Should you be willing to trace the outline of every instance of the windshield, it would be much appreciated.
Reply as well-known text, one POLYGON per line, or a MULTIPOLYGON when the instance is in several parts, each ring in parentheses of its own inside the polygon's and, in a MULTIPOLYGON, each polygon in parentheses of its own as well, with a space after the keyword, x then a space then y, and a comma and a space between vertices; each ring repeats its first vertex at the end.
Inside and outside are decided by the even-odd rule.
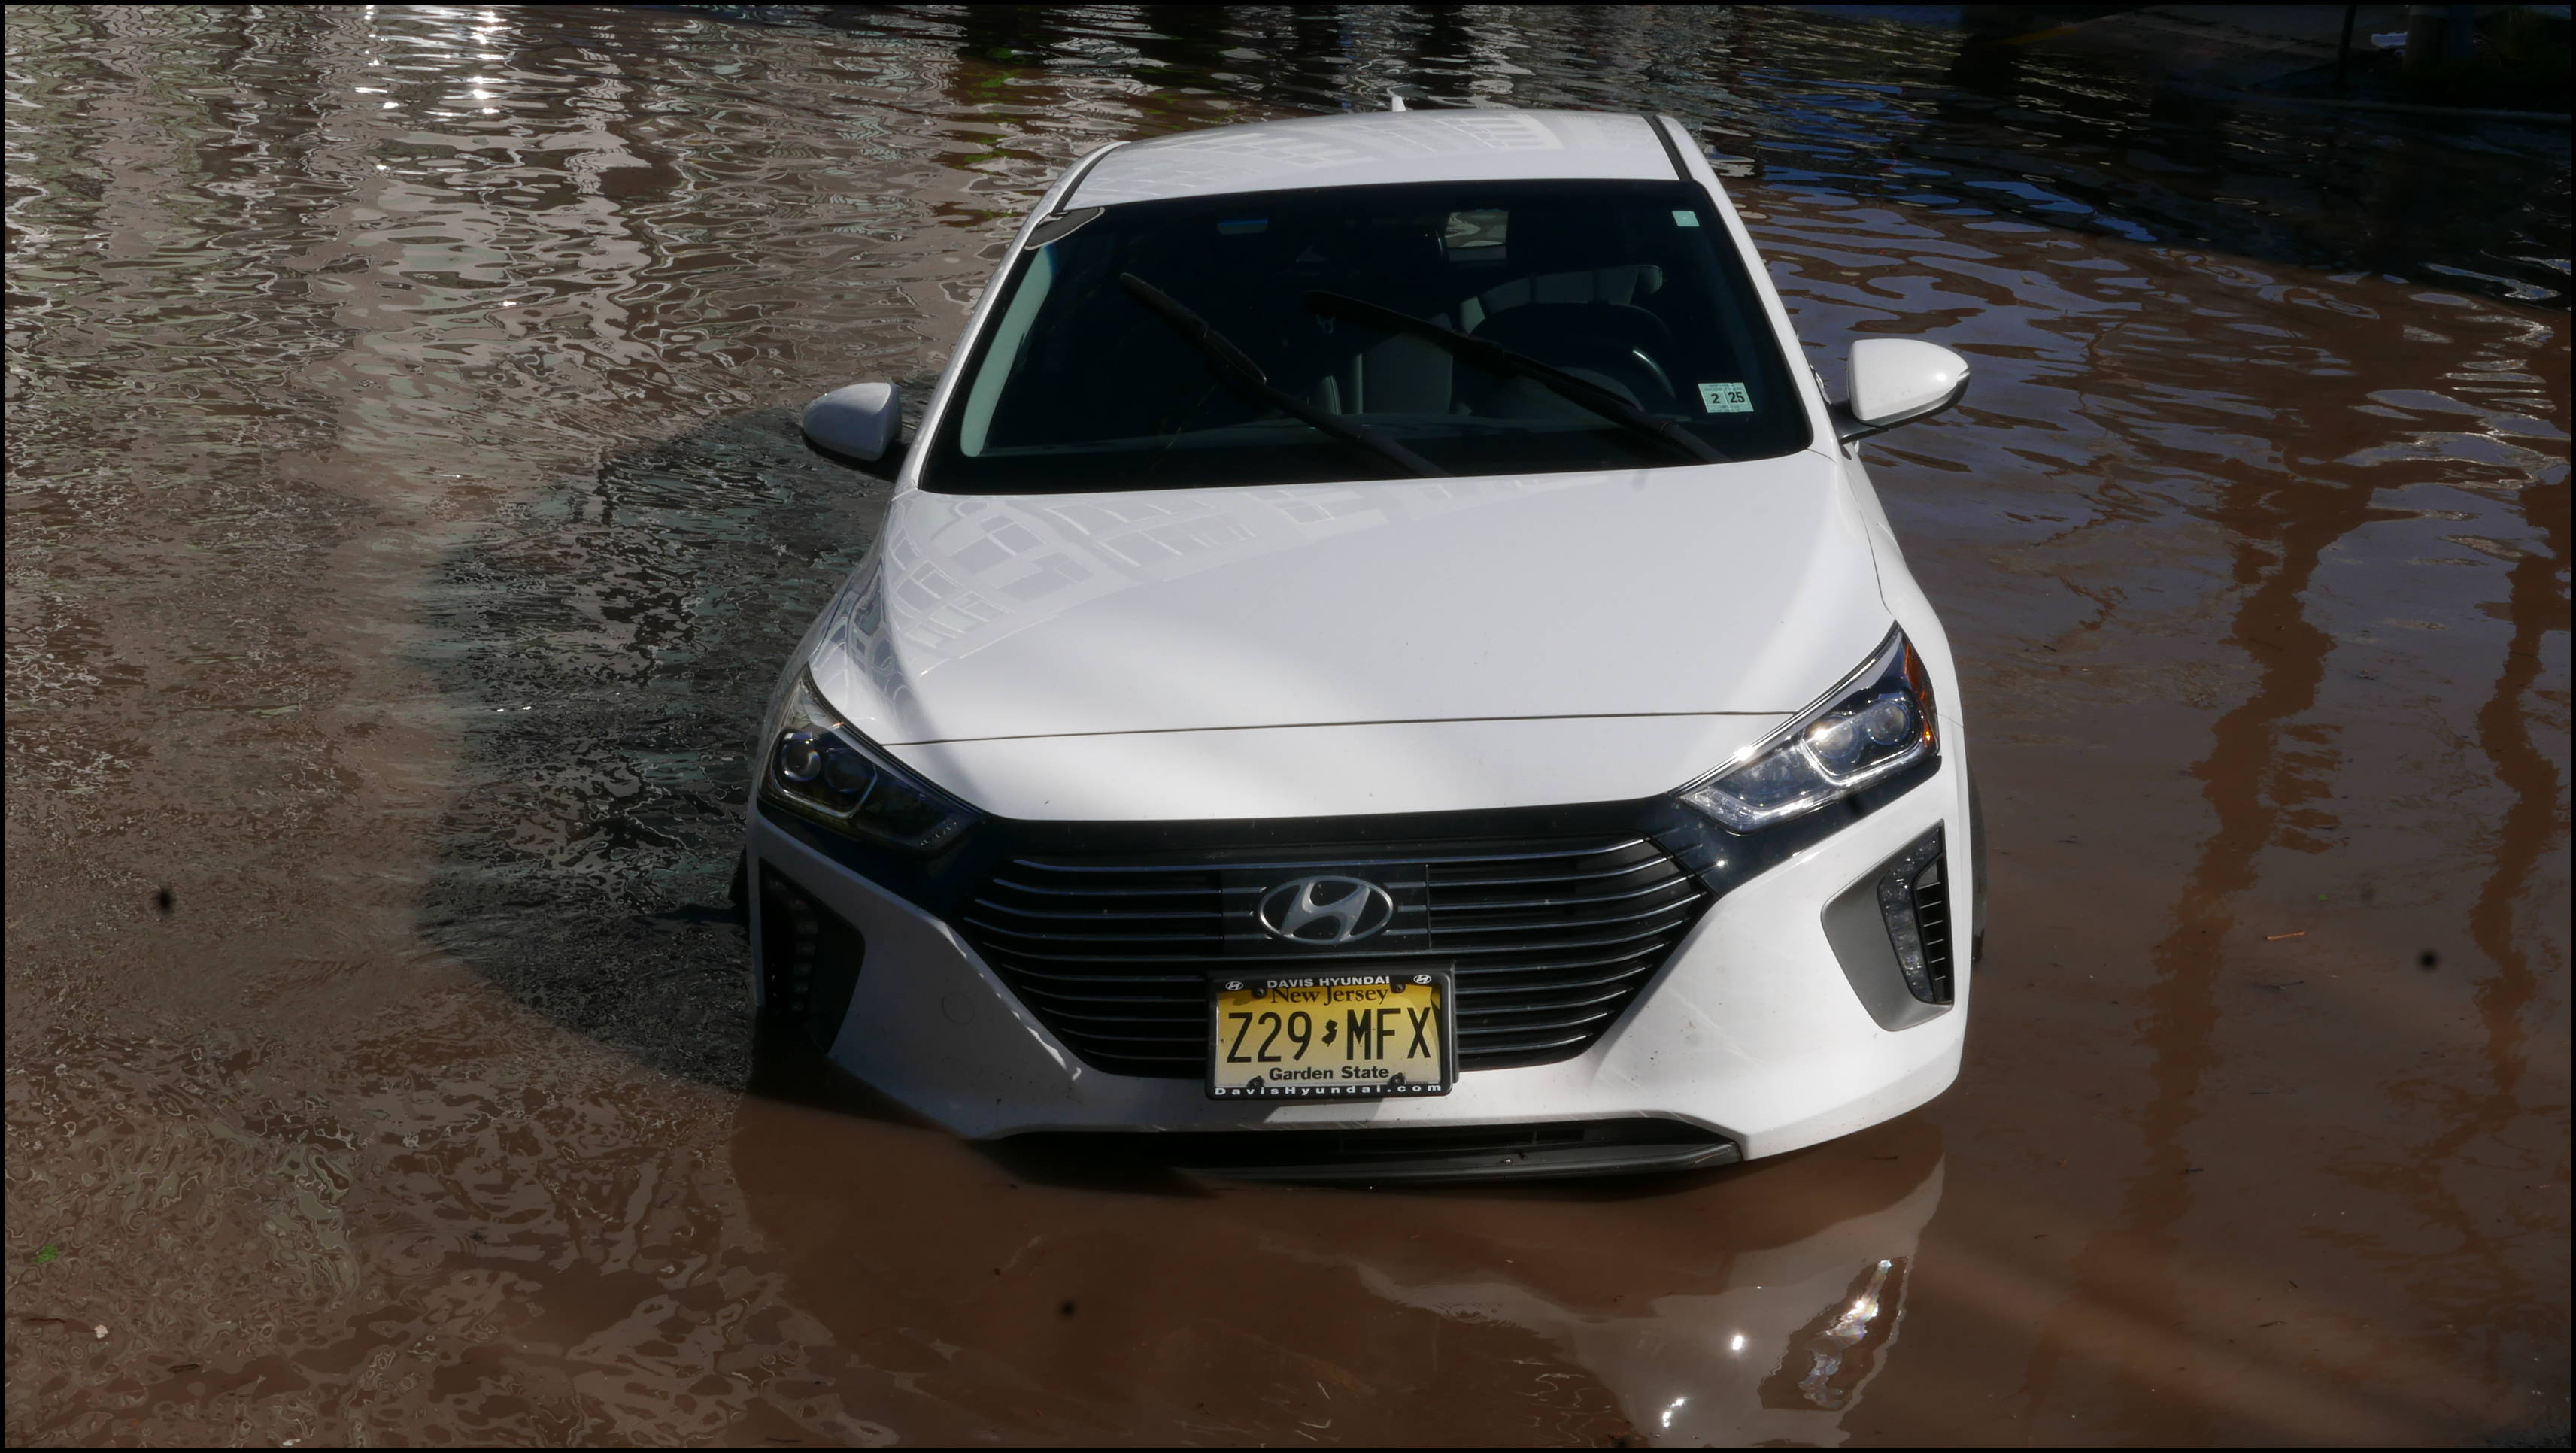
POLYGON ((1807 447, 1809 425, 1759 301, 1706 196, 1678 182, 1513 182, 1300 190, 1112 206, 1047 224, 1056 237, 1021 256, 924 460, 923 488, 964 493, 1123 489, 1632 468, 1773 457, 1807 447))

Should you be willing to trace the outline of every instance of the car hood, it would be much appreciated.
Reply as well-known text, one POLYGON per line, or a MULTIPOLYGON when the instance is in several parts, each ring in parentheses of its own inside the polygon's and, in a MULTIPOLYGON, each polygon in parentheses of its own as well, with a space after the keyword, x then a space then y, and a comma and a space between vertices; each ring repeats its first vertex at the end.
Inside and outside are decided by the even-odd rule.
POLYGON ((891 504, 879 543, 808 638, 816 687, 861 730, 889 748, 1008 739, 1338 725, 1592 718, 1776 717, 1802 706, 1862 658, 1888 628, 1861 515, 1831 456, 1813 453, 1713 466, 1535 476, 1004 497, 902 492, 891 504))

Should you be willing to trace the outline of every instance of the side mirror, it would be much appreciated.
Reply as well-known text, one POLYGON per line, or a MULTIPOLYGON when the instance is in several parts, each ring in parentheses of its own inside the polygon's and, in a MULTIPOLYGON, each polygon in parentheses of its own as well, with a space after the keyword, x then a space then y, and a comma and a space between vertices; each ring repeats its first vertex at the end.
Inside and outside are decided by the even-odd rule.
POLYGON ((807 439, 828 452, 871 463, 881 458, 895 442, 900 429, 899 393, 895 385, 884 382, 864 382, 837 389, 818 397, 804 409, 799 424, 807 439))
POLYGON ((1850 352, 1850 402, 1833 408, 1839 440, 1848 442, 1946 410, 1961 401, 1971 377, 1967 360, 1945 347, 1917 340, 1881 338, 1856 341, 1850 352))

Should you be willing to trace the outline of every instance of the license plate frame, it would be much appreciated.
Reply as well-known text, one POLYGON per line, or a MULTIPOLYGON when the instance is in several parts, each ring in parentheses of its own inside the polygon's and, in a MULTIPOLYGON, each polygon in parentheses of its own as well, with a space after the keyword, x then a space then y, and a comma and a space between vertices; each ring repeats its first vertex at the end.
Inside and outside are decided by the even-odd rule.
POLYGON ((1446 965, 1356 971, 1320 969, 1219 974, 1208 980, 1208 1064, 1205 1087, 1209 1099, 1245 1102, 1443 1097, 1455 1090, 1457 1053, 1454 975, 1446 965), (1365 1040, 1372 1045, 1398 1041, 1404 1051, 1393 1065, 1374 1052, 1365 1065, 1348 1051, 1355 1038, 1344 1031, 1366 1013, 1365 1040), (1265 1040, 1275 1050, 1293 1049, 1292 1014, 1318 1015, 1307 1022, 1307 1046, 1264 1062, 1251 1035, 1266 1028, 1265 1040), (1424 1006, 1406 1000, 1426 990, 1434 997, 1423 1020, 1424 1006), (1436 1040, 1427 1056, 1415 1052, 1417 1037, 1436 1040), (1265 1027, 1258 1018, 1264 1012, 1280 1014, 1279 1024, 1265 1027), (1278 1079, 1273 1070, 1325 1071, 1278 1079), (1353 1066, 1388 1071, 1384 1076, 1350 1073, 1353 1066), (1228 1014, 1251 1013, 1251 1022, 1228 1024, 1228 1014), (1336 1060, 1318 1050, 1319 1044, 1340 1055, 1336 1060))

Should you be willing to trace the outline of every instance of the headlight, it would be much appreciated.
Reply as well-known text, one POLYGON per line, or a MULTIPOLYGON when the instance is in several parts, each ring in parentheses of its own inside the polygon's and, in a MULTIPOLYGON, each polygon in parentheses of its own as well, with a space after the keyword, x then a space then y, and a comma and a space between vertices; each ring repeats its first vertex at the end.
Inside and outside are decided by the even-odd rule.
POLYGON ((1929 675, 1899 629, 1891 632, 1877 652, 1814 706, 1736 762, 1682 791, 1680 799, 1735 832, 1747 832, 1807 813, 1890 776, 1939 750, 1929 675))
POLYGON ((929 784, 865 740, 824 701, 808 674, 801 674, 786 700, 761 773, 761 799, 807 820, 860 839, 917 852, 929 852, 947 843, 976 819, 973 810, 929 784))

